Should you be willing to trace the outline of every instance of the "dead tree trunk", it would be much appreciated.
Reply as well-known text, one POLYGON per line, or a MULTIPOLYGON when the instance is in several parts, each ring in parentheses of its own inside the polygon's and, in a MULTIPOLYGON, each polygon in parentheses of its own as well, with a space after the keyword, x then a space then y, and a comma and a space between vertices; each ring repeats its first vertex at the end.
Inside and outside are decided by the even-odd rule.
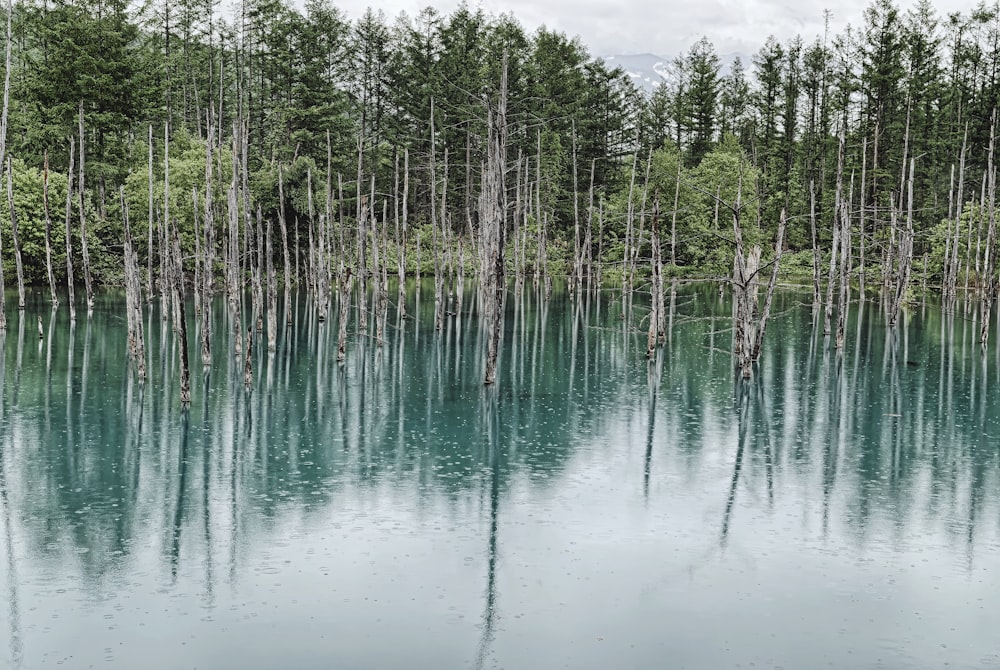
POLYGON ((847 206, 841 207, 840 220, 840 237, 841 243, 838 312, 838 317, 835 341, 835 347, 840 350, 843 346, 848 306, 849 280, 851 239, 850 220, 850 197, 847 206))
POLYGON ((815 187, 814 181, 810 181, 810 222, 813 252, 813 315, 818 313, 822 305, 821 288, 821 254, 817 237, 815 187))
POLYGON ((68 300, 71 322, 74 322, 76 318, 72 246, 71 220, 72 216, 73 194, 73 182, 75 143, 70 137, 70 151, 68 167, 67 192, 66 198, 64 227, 65 235, 65 253, 66 257, 68 300))
POLYGON ((981 344, 985 347, 988 340, 991 308, 996 292, 995 266, 996 220, 995 208, 996 198, 995 137, 997 114, 994 108, 992 119, 987 168, 988 182, 987 202, 989 222, 986 242, 984 270, 983 294, 981 298, 981 329, 980 338, 981 344))
POLYGON ((51 302, 54 307, 58 306, 59 302, 56 287, 54 271, 52 261, 53 252, 51 234, 52 223, 51 218, 51 212, 49 196, 49 169, 48 152, 46 149, 43 155, 43 204, 45 224, 46 266, 47 277, 50 289, 51 302))
POLYGON ((79 144, 80 148, 79 161, 79 179, 78 183, 79 199, 79 214, 81 237, 81 249, 87 300, 88 315, 92 312, 94 301, 94 295, 92 279, 90 269, 89 254, 86 227, 85 204, 85 152, 83 104, 81 100, 79 111, 79 144))
POLYGON ((866 244, 866 228, 867 192, 866 188, 867 180, 867 137, 862 140, 862 166, 860 190, 859 227, 859 266, 858 271, 859 293, 859 302, 864 303, 866 299, 865 254, 866 244))
POLYGON ((267 313, 267 326, 268 352, 276 352, 277 324, 277 280, 275 274, 273 258, 272 229, 272 221, 269 216, 267 223, 266 238, 267 297, 268 308, 267 313))
POLYGON ((130 225, 128 207, 126 199, 124 185, 119 189, 119 197, 124 226, 124 246, 126 306, 128 331, 128 341, 130 355, 136 366, 138 379, 140 383, 144 382, 146 375, 144 339, 141 306, 141 282, 139 274, 138 261, 130 225))
POLYGON ((786 212, 782 209, 780 219, 775 248, 774 258, 772 262, 772 270, 766 293, 765 299, 755 337, 751 359, 755 362, 759 360, 766 328, 770 313, 774 291, 777 283, 780 261, 783 254, 783 240, 786 228, 786 212))
POLYGON ((660 308, 663 303, 661 296, 663 283, 662 278, 662 271, 661 248, 659 232, 659 195, 657 194, 654 198, 650 229, 651 257, 651 305, 647 337, 647 346, 646 355, 649 360, 654 356, 658 340, 658 326, 661 321, 660 308))
POLYGON ((832 318, 834 287, 836 278, 837 258, 840 242, 840 215, 843 204, 843 176, 845 145, 845 137, 846 129, 842 126, 840 133, 834 209, 833 235, 830 264, 827 280, 826 301, 824 321, 824 335, 830 335, 832 328, 832 318))
POLYGON ((22 312, 25 308, 25 291, 23 267, 21 248, 18 232, 18 226, 16 209, 14 204, 13 193, 12 162, 8 155, 6 168, 7 174, 7 194, 9 213, 11 224, 11 237, 15 260, 16 271, 18 286, 18 310, 22 312))
POLYGON ((283 181, 283 170, 279 165, 278 172, 279 200, 278 209, 279 223, 282 237, 283 265, 284 270, 283 281, 284 299, 286 311, 286 326, 290 326, 292 322, 292 317, 290 297, 291 271, 288 238, 283 181))
POLYGON ((153 155, 153 129, 151 124, 148 128, 148 217, 147 258, 147 302, 151 304, 153 293, 153 263, 154 249, 153 242, 154 214, 153 155))
POLYGON ((575 120, 572 127, 572 163, 573 185, 574 233, 574 276, 573 280, 575 291, 579 296, 582 286, 582 265, 581 248, 582 244, 581 239, 579 215, 579 197, 577 155, 577 142, 575 120))
POLYGON ((345 271, 340 283, 339 296, 338 342, 338 349, 337 358, 338 362, 343 362, 346 357, 346 345, 351 289, 351 271, 349 267, 345 271))
POLYGON ((912 263, 912 248, 914 235, 913 228, 913 182, 914 160, 912 157, 909 162, 909 174, 907 182, 907 208, 906 229, 902 231, 898 248, 898 264, 897 281, 891 304, 888 322, 889 327, 895 327, 901 306, 905 298, 908 289, 912 263))
POLYGON ((968 132, 966 127, 959 163, 959 178, 958 197, 956 205, 956 213, 954 226, 955 238, 951 250, 951 259, 948 265, 949 269, 948 286, 948 296, 953 300, 957 294, 958 268, 958 249, 961 230, 961 220, 964 197, 964 181, 966 154, 967 136, 968 132))
POLYGON ((629 277, 630 262, 635 234, 635 228, 634 224, 635 212, 634 196, 637 166, 638 152, 634 153, 630 177, 626 215, 626 226, 622 259, 621 280, 621 313, 620 318, 624 320, 626 316, 628 300, 628 294, 631 289, 629 285, 629 277))
POLYGON ((496 370, 502 339, 503 321, 506 290, 505 252, 506 236, 505 186, 506 165, 507 129, 506 113, 507 101, 508 54, 504 51, 499 95, 495 112, 490 106, 487 113, 488 137, 487 162, 483 177, 483 186, 480 209, 483 215, 483 231, 489 264, 487 288, 485 295, 490 326, 484 384, 489 385, 496 383, 496 370))
POLYGON ((401 208, 401 221, 397 220, 396 242, 397 254, 398 289, 397 306, 400 316, 405 316, 406 312, 405 303, 405 277, 406 255, 407 217, 409 181, 409 160, 408 147, 404 150, 403 171, 403 186, 401 208))
MULTIPOLYGON (((6 146, 8 123, 12 49, 12 1, 8 0, 7 7, 7 24, 5 58, 5 75, 2 114, 0 118, 0 169, 6 162, 6 146)), ((3 273, 2 266, 2 240, 0 240, 0 331, 6 330, 6 322, 3 273)))
POLYGON ((177 323, 176 334, 178 339, 180 359, 180 399, 183 407, 190 406, 191 394, 188 344, 187 337, 186 312, 184 303, 183 286, 183 258, 181 252, 180 239, 176 227, 172 227, 173 243, 173 280, 175 304, 179 305, 177 312, 177 323))

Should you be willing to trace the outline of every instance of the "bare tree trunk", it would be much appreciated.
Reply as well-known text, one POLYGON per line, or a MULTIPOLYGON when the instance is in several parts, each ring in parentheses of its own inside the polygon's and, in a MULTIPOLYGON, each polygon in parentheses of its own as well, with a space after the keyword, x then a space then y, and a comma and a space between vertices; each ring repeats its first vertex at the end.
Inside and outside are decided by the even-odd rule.
POLYGON ((680 155, 678 155, 677 162, 677 169, 673 209, 671 223, 671 266, 676 267, 677 220, 679 204, 679 196, 681 183, 682 163, 680 155))
POLYGON ((637 263, 644 233, 646 216, 645 208, 648 195, 650 174, 652 162, 652 149, 647 156, 646 167, 640 204, 639 230, 634 234, 631 249, 631 255, 628 262, 628 287, 627 300, 623 296, 623 309, 626 319, 630 318, 632 302, 632 291, 634 286, 637 263))
POLYGON ((25 291, 22 256, 18 230, 17 215, 13 197, 12 161, 8 155, 6 164, 7 178, 7 194, 9 213, 11 224, 11 234, 14 253, 17 279, 18 285, 18 310, 23 311, 25 307, 25 291))
POLYGON ((867 192, 866 188, 867 178, 867 136, 862 140, 862 166, 860 190, 861 195, 860 200, 859 227, 859 268, 858 272, 859 290, 859 302, 864 303, 866 298, 865 265, 866 227, 867 192))
POLYGON ((6 164, 6 148, 8 129, 10 84, 12 65, 12 0, 7 1, 7 24, 5 48, 5 70, 2 116, 0 114, 0 167, 6 164))
POLYGON ((52 258, 53 252, 52 248, 51 231, 52 226, 49 195, 49 170, 48 151, 45 150, 43 156, 43 205, 45 221, 46 268, 50 290, 51 302, 53 307, 57 307, 59 302, 56 287, 52 258))
POLYGON ((786 213, 783 208, 780 215, 779 227, 775 247, 775 254, 772 263, 772 270, 766 293, 753 347, 752 358, 754 362, 759 360, 761 350, 772 303, 773 295, 777 283, 780 261, 783 254, 783 240, 786 228, 786 213))
POLYGON ((496 369, 502 338, 504 307, 506 291, 506 277, 504 253, 506 240, 505 180, 506 171, 507 125, 506 114, 507 108, 508 54, 504 51, 499 96, 496 113, 492 108, 488 109, 487 123, 489 130, 487 158, 487 167, 483 175, 483 189, 481 197, 484 236, 490 265, 486 295, 490 327, 484 383, 490 385, 496 383, 496 369))
POLYGON ((594 212, 594 182, 596 167, 596 159, 591 161, 590 182, 588 196, 587 225, 581 250, 581 274, 585 268, 588 290, 592 284, 593 275, 592 264, 592 235, 594 212))
POLYGON ((65 249, 67 273, 68 305, 69 304, 71 323, 76 320, 74 281, 72 256, 71 225, 73 198, 73 182, 75 143, 70 137, 70 151, 67 175, 67 190, 64 225, 65 237, 65 249))
POLYGON ((86 230, 85 205, 85 161, 84 138, 84 125, 83 104, 81 100, 79 111, 79 141, 80 145, 79 164, 79 181, 78 185, 79 197, 79 212, 81 236, 81 248, 87 299, 88 316, 92 311, 94 302, 93 286, 90 268, 88 245, 86 230))
POLYGON ((821 254, 817 237, 816 214, 815 189, 814 181, 810 181, 810 222, 813 252, 813 315, 817 314, 822 304, 821 289, 821 254))
POLYGON ((350 268, 347 268, 341 280, 340 285, 338 331, 338 348, 337 361, 344 362, 346 355, 346 342, 351 290, 351 273, 350 268))
POLYGON ((577 144, 575 119, 572 126, 572 163, 573 185, 574 229, 574 285, 576 293, 579 294, 582 286, 582 274, 581 239, 579 215, 579 193, 577 168, 577 144))
POLYGON ((850 217, 850 199, 849 197, 847 206, 841 208, 840 220, 841 228, 840 236, 841 242, 839 289, 838 308, 838 320, 835 341, 835 347, 840 350, 843 345, 848 306, 849 272, 849 264, 851 244, 850 217))
MULTIPOLYGON (((376 264, 376 280, 377 284, 376 291, 376 340, 377 346, 381 347, 383 343, 387 308, 387 269, 388 259, 386 255, 385 233, 387 224, 387 201, 383 198, 382 235, 382 252, 379 256, 379 260, 376 264)), ((377 235, 373 241, 377 249, 379 245, 379 239, 377 235)))
POLYGON ((968 132, 966 127, 959 163, 959 182, 954 229, 955 237, 951 250, 951 260, 948 264, 949 269, 948 286, 948 294, 953 300, 957 293, 958 265, 958 249, 961 230, 961 221, 964 198, 964 183, 967 137, 968 132))
POLYGON ((647 337, 647 345, 646 355, 649 360, 654 356, 658 340, 658 327, 661 320, 660 309, 663 302, 661 296, 663 288, 661 250, 659 231, 659 198, 657 194, 654 198, 650 229, 651 255, 651 268, 652 272, 651 285, 651 305, 647 337))
POLYGON ((845 144, 845 128, 841 127, 840 135, 834 210, 833 233, 830 264, 827 281, 826 302, 824 322, 824 335, 830 335, 832 328, 832 319, 834 286, 836 278, 838 247, 840 243, 840 231, 841 227, 840 220, 841 210, 843 206, 843 175, 845 144))
POLYGON ((899 311, 908 289, 912 262, 913 228, 913 184, 914 160, 912 157, 909 162, 909 171, 907 193, 907 213, 906 228, 902 233, 899 245, 898 275, 895 293, 894 293, 888 320, 888 325, 893 328, 897 323, 899 311))
POLYGON ((153 129, 151 124, 148 128, 148 226, 147 249, 147 302, 151 303, 153 294, 153 254, 154 203, 153 168, 153 129))
POLYGON ((399 246, 399 312, 401 316, 406 316, 406 252, 407 212, 410 206, 410 149, 406 147, 403 151, 403 184, 402 223, 401 238, 399 246))
POLYGON ((267 296, 267 328, 268 352, 276 352, 277 324, 278 317, 277 304, 277 279, 275 273, 273 258, 272 227, 272 220, 269 216, 267 221, 266 240, 267 296))
POLYGON ((176 227, 172 227, 173 243, 173 269, 174 299, 179 308, 177 312, 177 327, 176 331, 179 345, 180 357, 180 397, 182 406, 186 407, 190 405, 191 397, 190 374, 186 319, 186 309, 184 304, 183 285, 183 258, 181 252, 180 239, 176 227))
POLYGON ((245 388, 249 390, 252 386, 253 382, 253 365, 252 356, 253 334, 253 326, 247 328, 246 342, 244 362, 244 380, 245 388))
POLYGON ((628 295, 631 289, 629 284, 630 274, 630 261, 632 254, 631 250, 635 242, 635 208, 634 197, 637 168, 638 150, 633 154, 633 161, 630 176, 626 216, 626 227, 622 259, 621 280, 621 320, 626 318, 628 299, 628 295))
MULTIPOLYGON (((9 101, 12 53, 12 0, 8 0, 7 7, 7 25, 5 55, 5 74, 2 115, 0 119, 0 169, 6 162, 6 145, 8 125, 9 101)), ((2 240, 0 240, 0 331, 6 330, 5 297, 4 293, 5 289, 2 266, 2 240)))
POLYGON ((996 201, 995 135, 997 116, 995 108, 992 117, 987 169, 988 181, 988 209, 989 223, 986 241, 984 271, 983 294, 981 300, 981 326, 980 341, 984 347, 987 343, 989 334, 990 314, 996 291, 995 265, 996 221, 995 207, 996 201))
POLYGON ((124 226, 124 246, 126 304, 129 352, 136 365, 138 379, 140 383, 144 382, 146 375, 144 342, 141 303, 141 284, 137 256, 130 226, 129 215, 124 186, 119 188, 119 197, 124 226))
POLYGON ((286 326, 290 326, 292 322, 292 317, 290 297, 291 273, 291 266, 289 252, 287 224, 285 210, 285 202, 283 182, 283 171, 280 165, 278 171, 279 200, 278 211, 279 223, 282 237, 283 265, 284 272, 283 279, 284 300, 286 311, 286 326))

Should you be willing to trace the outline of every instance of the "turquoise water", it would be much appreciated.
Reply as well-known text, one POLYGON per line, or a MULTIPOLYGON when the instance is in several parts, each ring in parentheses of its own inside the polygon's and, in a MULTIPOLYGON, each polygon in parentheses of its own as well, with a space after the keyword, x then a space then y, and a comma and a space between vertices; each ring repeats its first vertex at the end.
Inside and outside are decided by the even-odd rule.
POLYGON ((932 304, 911 307, 893 334, 876 304, 851 311, 843 352, 833 351, 814 325, 807 294, 788 290, 777 295, 760 369, 749 384, 733 379, 728 300, 713 285, 680 286, 673 301, 668 338, 655 361, 645 361, 644 309, 637 303, 634 329, 621 321, 619 297, 610 291, 574 302, 558 287, 546 303, 529 286, 510 295, 497 388, 482 387, 484 341, 470 288, 437 333, 429 284, 408 293, 405 320, 390 306, 385 345, 357 331, 354 309, 345 364, 336 363, 337 323, 319 323, 305 293, 293 296, 294 325, 280 330, 275 354, 255 340, 253 386, 246 390, 223 299, 214 300, 215 339, 211 372, 204 375, 192 331, 192 406, 182 412, 177 385, 178 348, 155 303, 146 320, 149 379, 141 387, 129 372, 123 299, 106 294, 71 327, 65 306, 53 314, 39 295, 20 317, 7 299, 9 324, 0 349, 0 668, 270 669, 355 668, 856 668, 1000 667, 1000 568, 1000 337, 981 349, 974 310, 947 316, 932 304))

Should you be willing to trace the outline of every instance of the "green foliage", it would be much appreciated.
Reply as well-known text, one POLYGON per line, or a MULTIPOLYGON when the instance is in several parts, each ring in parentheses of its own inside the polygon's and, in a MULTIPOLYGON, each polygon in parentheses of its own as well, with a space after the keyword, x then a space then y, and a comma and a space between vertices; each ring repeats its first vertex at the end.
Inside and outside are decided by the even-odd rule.
MULTIPOLYGON (((19 238, 21 246, 25 280, 29 284, 47 284, 46 269, 44 195, 43 174, 41 170, 26 166, 21 160, 13 160, 12 165, 14 207, 17 215, 19 238)), ((64 212, 67 180, 65 175, 50 171, 48 175, 49 187, 49 200, 53 254, 52 262, 58 279, 65 277, 65 219, 64 212)), ((9 245, 11 241, 9 227, 10 215, 6 187, 7 172, 3 170, 0 202, 0 221, 4 221, 4 272, 9 282, 14 272, 14 257, 9 245)), ((78 229, 72 232, 78 235, 78 229)))

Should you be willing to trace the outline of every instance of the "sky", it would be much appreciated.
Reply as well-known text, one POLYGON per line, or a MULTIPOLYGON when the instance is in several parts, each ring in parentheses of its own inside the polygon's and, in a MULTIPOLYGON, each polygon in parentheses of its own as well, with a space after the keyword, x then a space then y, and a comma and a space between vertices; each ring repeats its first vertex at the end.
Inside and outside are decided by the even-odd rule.
MULTIPOLYGON (((670 57, 684 52, 700 37, 707 36, 719 54, 755 54, 771 34, 783 42, 799 34, 807 43, 824 32, 824 8, 833 7, 830 25, 832 33, 839 33, 847 24, 860 25, 868 0, 671 0, 487 0, 469 0, 470 7, 480 7, 489 14, 513 13, 529 33, 542 25, 580 38, 594 56, 647 53, 670 57)), ((414 17, 422 7, 432 5, 444 14, 459 6, 459 0, 378 0, 339 0, 336 4, 352 18, 358 17, 368 5, 384 10, 391 20, 402 11, 414 17)), ((976 3, 971 0, 931 0, 941 17, 956 11, 967 13, 976 3)), ((914 5, 914 0, 896 0, 903 10, 914 5)))

